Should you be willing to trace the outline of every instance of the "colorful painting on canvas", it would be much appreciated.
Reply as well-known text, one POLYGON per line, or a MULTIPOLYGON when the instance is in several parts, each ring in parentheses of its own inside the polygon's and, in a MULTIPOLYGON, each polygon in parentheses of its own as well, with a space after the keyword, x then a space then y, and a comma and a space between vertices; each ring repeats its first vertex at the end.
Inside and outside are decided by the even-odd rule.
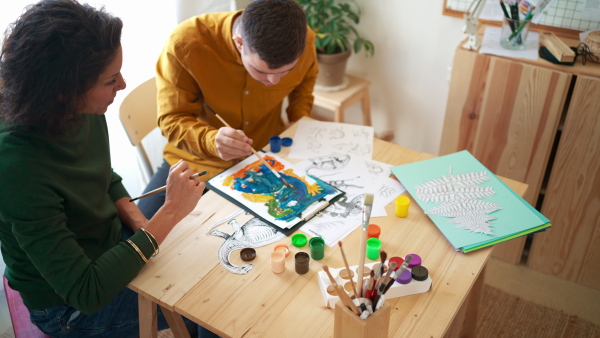
POLYGON ((244 206, 257 215, 281 228, 290 228, 300 221, 305 219, 324 206, 328 205, 331 200, 342 192, 317 178, 309 176, 295 168, 284 160, 272 154, 263 157, 269 164, 289 184, 286 184, 256 158, 252 156, 232 167, 211 180, 212 186, 244 206))

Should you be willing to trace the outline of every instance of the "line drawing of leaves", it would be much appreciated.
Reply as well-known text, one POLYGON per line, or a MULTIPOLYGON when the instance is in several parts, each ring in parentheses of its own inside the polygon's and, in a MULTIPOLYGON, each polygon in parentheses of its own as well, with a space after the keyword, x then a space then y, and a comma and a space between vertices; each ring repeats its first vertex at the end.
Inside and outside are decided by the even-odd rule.
POLYGON ((463 214, 468 212, 475 213, 477 212, 490 213, 502 208, 496 203, 492 202, 477 200, 472 201, 460 201, 444 203, 430 209, 425 212, 427 214, 431 214, 440 216, 455 217, 463 214))
POLYGON ((452 175, 452 166, 450 166, 448 176, 442 175, 442 177, 433 179, 415 187, 416 193, 418 198, 425 202, 435 202, 440 204, 424 212, 427 214, 454 218, 447 223, 457 223, 456 227, 477 233, 492 234, 492 220, 496 219, 488 214, 501 209, 497 203, 480 200, 495 194, 492 186, 482 187, 478 185, 490 180, 485 171, 452 175))

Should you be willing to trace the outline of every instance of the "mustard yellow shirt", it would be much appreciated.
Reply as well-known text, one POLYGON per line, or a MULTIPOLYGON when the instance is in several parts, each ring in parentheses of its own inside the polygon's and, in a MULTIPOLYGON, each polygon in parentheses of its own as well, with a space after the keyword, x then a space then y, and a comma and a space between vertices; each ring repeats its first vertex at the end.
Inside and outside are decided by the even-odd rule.
POLYGON ((268 138, 284 131, 284 123, 281 117, 282 103, 286 96, 290 101, 286 111, 289 121, 293 122, 310 114, 314 98, 312 94, 318 70, 315 46, 315 33, 308 29, 305 49, 296 66, 274 86, 268 87, 252 78, 245 69, 232 39, 232 26, 235 18, 241 14, 242 10, 235 12, 210 13, 191 18, 181 23, 171 35, 158 60, 156 81, 158 92, 158 124, 168 143, 164 149, 164 158, 171 165, 182 159, 188 162, 195 171, 207 170, 209 178, 232 166, 236 161, 224 161, 218 157, 215 140, 217 132, 223 125, 211 112, 204 108, 203 103, 207 104, 235 129, 243 130, 247 136, 253 140, 253 148, 259 149, 268 144, 268 138))

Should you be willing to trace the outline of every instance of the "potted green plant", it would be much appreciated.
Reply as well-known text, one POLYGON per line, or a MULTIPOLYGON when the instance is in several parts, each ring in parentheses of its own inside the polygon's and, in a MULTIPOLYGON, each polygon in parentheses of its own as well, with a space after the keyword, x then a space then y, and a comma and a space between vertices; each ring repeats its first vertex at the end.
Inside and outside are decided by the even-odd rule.
POLYGON ((358 54, 363 48, 367 57, 374 56, 374 46, 372 42, 360 36, 355 27, 360 21, 361 12, 357 3, 352 0, 345 2, 330 0, 296 0, 304 9, 309 27, 316 33, 316 46, 320 69, 316 84, 324 86, 340 86, 343 82, 347 60, 353 50, 358 54))

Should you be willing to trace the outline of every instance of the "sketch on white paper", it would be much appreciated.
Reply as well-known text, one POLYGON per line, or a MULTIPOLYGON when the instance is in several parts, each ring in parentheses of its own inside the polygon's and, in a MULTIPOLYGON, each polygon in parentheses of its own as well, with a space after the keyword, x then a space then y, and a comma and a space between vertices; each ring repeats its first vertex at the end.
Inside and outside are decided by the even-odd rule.
POLYGON ((487 214, 502 208, 496 203, 480 200, 483 198, 489 197, 496 194, 491 186, 483 187, 479 185, 490 179, 485 171, 453 175, 451 165, 448 176, 443 176, 426 182, 415 187, 417 198, 425 202, 435 202, 440 204, 424 212, 428 214, 454 218, 447 223, 457 223, 456 227, 465 229, 477 233, 492 234, 491 228, 493 225, 492 221, 496 218, 487 214))
POLYGON ((372 176, 380 178, 385 177, 390 177, 392 173, 390 168, 393 167, 390 165, 379 161, 373 160, 365 160, 365 165, 366 165, 369 172, 372 176))
MULTIPOLYGON (((217 253, 220 264, 230 272, 238 274, 246 274, 253 269, 253 264, 247 264, 240 266, 234 265, 230 260, 230 256, 232 252, 245 248, 255 248, 267 245, 283 239, 285 235, 274 227, 267 224, 258 218, 253 217, 241 226, 234 217, 226 222, 233 228, 234 232, 229 234, 218 229, 211 230, 210 234, 223 238, 224 240, 217 253)), ((219 222, 210 227, 212 229, 223 222, 219 222)))
POLYGON ((307 120, 300 120, 294 137, 294 143, 291 148, 288 157, 303 159, 335 153, 349 154, 356 158, 371 159, 372 154, 374 131, 373 127, 350 124, 307 120))
POLYGON ((375 195, 371 218, 387 216, 385 206, 406 190, 397 180, 384 176, 386 171, 391 172, 388 165, 370 160, 358 159, 348 154, 332 154, 313 157, 294 165, 299 169, 347 193, 304 225, 300 229, 310 235, 323 237, 327 245, 332 246, 349 234, 349 233, 361 224, 363 197, 365 193, 371 193, 375 195))

